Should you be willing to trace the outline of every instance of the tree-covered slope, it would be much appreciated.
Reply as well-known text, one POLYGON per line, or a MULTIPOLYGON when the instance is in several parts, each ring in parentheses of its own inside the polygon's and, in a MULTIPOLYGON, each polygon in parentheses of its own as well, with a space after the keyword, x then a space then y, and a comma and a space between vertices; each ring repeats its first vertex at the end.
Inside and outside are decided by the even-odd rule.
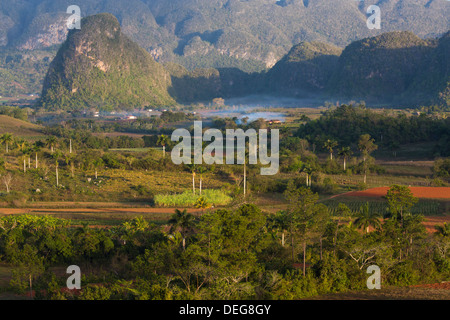
POLYGON ((113 15, 104 13, 84 18, 81 25, 81 30, 72 30, 51 64, 44 82, 40 106, 49 109, 63 109, 70 110, 91 107, 98 107, 102 109, 129 109, 141 106, 154 105, 152 106, 169 105, 174 103, 167 90, 170 85, 170 77, 163 67, 152 59, 150 54, 140 47, 126 36, 122 34, 120 24, 113 15))
POLYGON ((339 59, 337 66, 330 80, 327 91, 334 97, 343 97, 357 99, 365 99, 369 101, 388 101, 402 104, 413 103, 420 103, 432 100, 436 95, 436 89, 446 87, 446 76, 442 72, 445 62, 445 53, 438 40, 430 39, 424 40, 410 32, 392 32, 354 42, 346 47, 339 59))
POLYGON ((324 89, 335 67, 341 53, 342 49, 333 45, 317 42, 302 42, 291 49, 289 53, 280 60, 267 74, 267 86, 270 91, 274 91, 278 93, 287 93, 296 95, 308 93, 316 93, 324 89))
POLYGON ((348 0, 152 0, 80 0, 75 3, 70 0, 1 0, 0 5, 0 46, 12 46, 23 49, 35 49, 49 46, 63 42, 66 34, 65 21, 69 15, 65 12, 69 5, 77 4, 80 8, 83 17, 103 12, 114 14, 122 25, 123 32, 152 54, 157 59, 161 59, 165 62, 172 61, 177 57, 189 57, 190 64, 195 56, 196 67, 214 67, 214 65, 204 65, 201 57, 208 51, 209 57, 213 55, 218 59, 220 54, 244 60, 257 60, 263 62, 267 68, 272 66, 295 45, 301 42, 317 41, 334 44, 343 47, 353 41, 391 31, 400 30, 409 30, 422 38, 439 36, 449 29, 448 15, 450 3, 444 0, 369 0, 362 1, 348 0), (379 4, 382 15, 382 30, 369 30, 366 25, 368 15, 366 11, 370 4, 379 4))
POLYGON ((42 89, 43 81, 48 69, 50 63, 56 54, 56 50, 52 49, 40 50, 31 50, 0 49, 0 96, 10 97, 15 96, 18 94, 25 94, 40 93, 42 89))

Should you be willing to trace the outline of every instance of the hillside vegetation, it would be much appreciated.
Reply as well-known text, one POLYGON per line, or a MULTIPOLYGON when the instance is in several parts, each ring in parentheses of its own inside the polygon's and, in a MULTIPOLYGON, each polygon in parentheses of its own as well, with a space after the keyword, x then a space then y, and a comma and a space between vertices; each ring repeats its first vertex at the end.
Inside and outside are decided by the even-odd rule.
POLYGON ((110 14, 100 14, 82 19, 82 30, 75 30, 70 32, 67 39, 58 52, 50 67, 44 82, 42 95, 39 105, 47 109, 62 109, 71 110, 89 107, 99 107, 104 110, 123 109, 132 109, 137 106, 156 105, 169 105, 175 103, 166 90, 170 84, 170 78, 162 66, 153 60, 152 56, 121 33, 121 27, 116 18, 110 14))
MULTIPOLYGON (((390 31, 409 30, 423 38, 439 36, 448 30, 448 2, 433 0, 382 0, 351 1, 333 0, 182 0, 131 0, 127 1, 115 0, 84 0, 78 2, 83 17, 105 12, 111 13, 117 17, 123 28, 123 32, 152 54, 155 58, 165 62, 170 61, 186 63, 195 67, 237 67, 236 60, 228 60, 229 66, 213 62, 220 61, 222 55, 242 60, 260 61, 267 67, 273 66, 292 46, 305 41, 317 41, 330 43, 343 47, 356 40, 390 31), (382 30, 369 30, 366 25, 368 15, 366 11, 370 4, 379 4, 382 14, 382 30), (206 61, 204 55, 209 57, 206 61)), ((62 43, 67 33, 65 21, 68 17, 65 9, 74 3, 68 0, 59 1, 45 0, 24 1, 14 0, 3 0, 0 6, 0 46, 4 46, 25 49, 38 49, 62 43)))
POLYGON ((300 97, 319 96, 325 99, 343 99, 364 100, 371 103, 395 104, 401 106, 415 106, 435 104, 450 107, 450 100, 449 43, 449 33, 438 39, 422 39, 409 31, 402 32, 390 32, 351 43, 342 51, 339 47, 321 42, 302 42, 296 46, 267 72, 246 73, 233 68, 201 69, 189 71, 181 66, 172 63, 165 66, 172 76, 173 87, 171 92, 181 102, 188 102, 211 99, 218 96, 229 97, 262 93, 275 95, 300 97))

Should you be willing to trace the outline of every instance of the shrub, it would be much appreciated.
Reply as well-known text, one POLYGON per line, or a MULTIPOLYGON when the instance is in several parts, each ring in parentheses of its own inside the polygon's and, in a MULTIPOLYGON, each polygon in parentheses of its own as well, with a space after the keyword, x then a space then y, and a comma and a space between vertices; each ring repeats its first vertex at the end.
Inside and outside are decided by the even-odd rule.
POLYGON ((368 188, 367 184, 366 184, 362 182, 360 183, 358 183, 356 187, 358 191, 359 190, 360 191, 367 190, 368 188))

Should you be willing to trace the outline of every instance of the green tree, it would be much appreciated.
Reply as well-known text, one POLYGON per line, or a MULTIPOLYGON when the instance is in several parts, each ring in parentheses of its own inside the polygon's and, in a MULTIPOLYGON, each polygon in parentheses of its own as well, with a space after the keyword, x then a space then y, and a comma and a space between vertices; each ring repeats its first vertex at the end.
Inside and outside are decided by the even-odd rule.
POLYGON ((366 184, 367 180, 367 168, 368 170, 367 160, 371 153, 377 149, 378 147, 374 142, 374 141, 369 134, 365 134, 360 136, 360 138, 358 142, 358 147, 363 157, 364 173, 364 184, 366 184))
POLYGON ((415 197, 409 188, 410 187, 397 185, 392 185, 387 192, 386 198, 388 202, 388 208, 390 213, 395 217, 400 216, 401 226, 404 227, 404 216, 411 213, 409 211, 414 205, 414 204, 418 202, 418 198, 415 197))
POLYGON ((43 273, 44 269, 44 257, 39 254, 37 250, 30 245, 29 244, 25 244, 22 250, 16 253, 11 263, 15 266, 15 268, 12 273, 11 285, 21 290, 25 289, 27 282, 30 292, 30 296, 32 299, 33 282, 37 277, 43 273))
POLYGON ((190 172, 191 170, 192 176, 192 186, 193 194, 195 194, 195 177, 197 169, 197 165, 194 163, 190 163, 192 164, 186 164, 186 168, 187 167, 190 172))
POLYGON ((230 291, 236 290, 242 280, 247 278, 251 272, 257 269, 257 258, 256 253, 260 252, 264 247, 268 234, 266 231, 266 217, 259 208, 251 204, 245 204, 234 210, 219 209, 214 212, 203 215, 199 227, 199 236, 201 235, 201 244, 207 254, 208 265, 215 266, 214 270, 215 284, 221 288, 228 283, 230 291))
POLYGON ((157 145, 161 145, 163 149, 163 158, 165 158, 165 148, 170 142, 170 138, 167 136, 163 134, 159 136, 158 135, 157 145))
POLYGON ((281 243, 282 247, 285 247, 286 239, 286 234, 288 231, 290 225, 289 222, 289 215, 282 211, 278 211, 276 214, 272 215, 269 219, 269 223, 272 230, 276 232, 280 232, 281 234, 281 243))
POLYGON ((102 158, 96 158, 92 163, 92 164, 94 168, 95 175, 95 179, 98 179, 98 170, 104 166, 104 162, 102 158))
POLYGON ((349 207, 346 205, 342 203, 339 203, 337 208, 336 211, 336 216, 338 217, 336 221, 336 226, 335 233, 333 241, 334 245, 334 254, 336 253, 337 241, 339 226, 342 218, 346 218, 351 216, 352 213, 349 207))
POLYGON ((304 163, 301 170, 303 172, 306 174, 306 186, 311 187, 312 177, 312 173, 315 171, 313 166, 309 163, 304 163))
POLYGON ((52 154, 53 154, 55 148, 57 143, 57 138, 54 136, 50 136, 46 138, 45 145, 50 149, 52 154))
POLYGON ((188 213, 186 209, 182 211, 178 209, 175 209, 175 213, 168 222, 171 227, 171 232, 173 232, 179 229, 182 236, 183 237, 182 242, 183 250, 185 250, 186 244, 186 238, 188 234, 188 233, 192 231, 195 224, 194 217, 192 214, 188 213))
POLYGON ((202 192, 202 188, 203 174, 207 172, 207 169, 205 167, 201 166, 197 168, 197 170, 200 176, 199 183, 199 193, 201 196, 202 192))
POLYGON ((328 150, 330 154, 330 160, 333 160, 333 152, 334 148, 338 145, 338 142, 334 140, 328 139, 327 139, 324 144, 324 148, 328 150))
POLYGON ((74 164, 75 160, 75 156, 73 154, 69 153, 68 153, 64 155, 64 160, 66 164, 66 166, 70 167, 71 177, 74 178, 74 168, 75 168, 74 164))
POLYGON ((35 154, 35 168, 37 169, 39 165, 38 164, 38 153, 44 145, 45 144, 41 141, 37 141, 32 145, 31 149, 35 154))
POLYGON ((343 160, 344 172, 346 169, 346 161, 352 154, 351 148, 349 147, 343 147, 339 150, 338 154, 343 160))
POLYGON ((9 145, 14 141, 13 136, 13 135, 9 133, 5 133, 0 136, 0 141, 5 144, 6 148, 6 153, 10 152, 9 151, 9 145))
POLYGON ((319 198, 318 194, 314 193, 309 189, 304 187, 296 188, 291 180, 284 194, 286 199, 288 202, 288 208, 286 211, 289 221, 289 228, 291 236, 292 257, 293 263, 295 260, 295 238, 297 235, 303 246, 303 274, 306 275, 306 248, 309 238, 320 228, 319 224, 323 223, 327 219, 328 211, 325 205, 316 203, 319 198))
POLYGON ((62 153, 58 151, 54 153, 53 153, 52 157, 54 161, 55 165, 56 183, 57 188, 59 185, 59 170, 58 172, 59 166, 59 160, 62 156, 62 153))
POLYGON ((439 235, 443 237, 450 237, 450 224, 446 223, 442 224, 444 225, 436 225, 435 228, 437 231, 438 235, 439 235))
POLYGON ((355 226, 362 228, 366 233, 367 235, 369 232, 369 227, 372 226, 376 228, 380 227, 380 216, 379 212, 371 211, 369 206, 369 202, 366 202, 366 204, 360 207, 360 209, 356 216, 355 222, 355 226))

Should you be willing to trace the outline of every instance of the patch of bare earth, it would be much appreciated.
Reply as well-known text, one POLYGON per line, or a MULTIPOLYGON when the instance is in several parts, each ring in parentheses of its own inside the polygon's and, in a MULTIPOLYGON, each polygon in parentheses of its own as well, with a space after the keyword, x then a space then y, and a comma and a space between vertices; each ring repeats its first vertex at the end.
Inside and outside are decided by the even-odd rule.
POLYGON ((309 300, 450 300, 450 291, 448 283, 424 285, 405 287, 383 287, 379 290, 350 291, 348 292, 330 294, 309 298, 309 300))

